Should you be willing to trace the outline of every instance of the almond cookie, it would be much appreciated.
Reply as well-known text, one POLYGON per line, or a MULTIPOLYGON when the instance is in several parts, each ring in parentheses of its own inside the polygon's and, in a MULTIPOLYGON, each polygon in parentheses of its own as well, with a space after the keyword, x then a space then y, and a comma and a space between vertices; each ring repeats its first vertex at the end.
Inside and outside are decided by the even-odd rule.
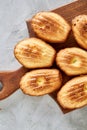
POLYGON ((37 38, 28 38, 26 39, 25 39, 21 41, 15 46, 14 50, 14 54, 16 58, 21 64, 27 68, 37 68, 48 67, 52 66, 55 56, 56 52, 53 47, 52 47, 48 44, 41 40, 37 38))
POLYGON ((72 79, 65 84, 60 90, 57 95, 57 99, 60 104, 63 108, 72 109, 79 108, 84 106, 87 105, 87 75, 81 77, 80 76, 72 79))
POLYGON ((20 82, 20 87, 25 94, 36 96, 47 94, 52 92, 55 91, 55 90, 60 88, 62 82, 62 78, 60 73, 59 70, 55 69, 40 69, 36 70, 33 70, 25 74, 22 78, 20 82))
POLYGON ((68 75, 72 76, 82 74, 87 74, 87 52, 85 50, 75 47, 71 47, 73 48, 66 48, 61 50, 57 53, 56 62, 57 64, 61 69, 62 70, 68 75))
POLYGON ((72 27, 73 33, 78 44, 85 49, 87 49, 87 15, 83 15, 85 14, 77 16, 72 20, 72 27))
POLYGON ((65 19, 61 16, 55 13, 51 12, 40 12, 38 13, 34 16, 33 17, 31 20, 31 25, 33 30, 38 37, 48 42, 53 43, 57 43, 61 42, 60 43, 65 41, 66 40, 71 29, 70 25, 69 25, 65 19))

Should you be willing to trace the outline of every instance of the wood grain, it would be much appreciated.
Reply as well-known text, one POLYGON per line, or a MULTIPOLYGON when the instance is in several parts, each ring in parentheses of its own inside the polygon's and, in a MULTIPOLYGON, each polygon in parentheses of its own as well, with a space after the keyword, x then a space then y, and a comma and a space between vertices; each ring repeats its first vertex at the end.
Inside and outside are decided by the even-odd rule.
POLYGON ((0 82, 1 82, 3 86, 1 87, 3 87, 1 91, 0 92, 0 100, 4 99, 9 96, 19 88, 19 83, 22 76, 28 71, 29 71, 29 70, 23 67, 20 68, 14 71, 10 71, 0 72, 0 82))
MULTIPOLYGON (((59 14, 65 18, 69 23, 71 26, 71 22, 74 17, 81 14, 87 14, 87 0, 81 0, 74 2, 70 4, 64 6, 56 9, 51 11, 57 13, 59 14)), ((56 44, 52 43, 54 44, 50 44, 55 48, 57 52, 61 49, 68 47, 79 47, 79 46, 74 38, 72 31, 71 31, 69 36, 66 42, 64 43, 56 44)), ((32 21, 28 20, 26 21, 30 37, 37 37, 33 31, 32 32, 31 22, 32 21)), ((61 85, 64 85, 67 81, 71 79, 73 77, 70 77, 65 74, 60 70, 63 76, 63 84, 61 85)), ((58 103, 57 100, 57 93, 58 91, 55 92, 50 94, 51 97, 58 103)), ((57 105, 59 105, 61 109, 63 112, 64 113, 66 113, 72 110, 63 109, 59 104, 57 105)), ((54 62, 53 68, 57 68, 56 67, 58 68, 54 62)))

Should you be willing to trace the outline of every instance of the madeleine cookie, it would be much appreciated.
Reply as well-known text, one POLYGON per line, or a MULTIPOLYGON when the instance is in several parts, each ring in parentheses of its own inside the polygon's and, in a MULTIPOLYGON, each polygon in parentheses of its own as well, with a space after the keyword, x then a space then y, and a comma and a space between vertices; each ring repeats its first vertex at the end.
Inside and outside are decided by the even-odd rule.
POLYGON ((80 16, 76 16, 72 21, 72 27, 73 33, 78 44, 82 47, 86 49, 87 49, 87 15, 78 15, 80 16))
POLYGON ((14 50, 14 54, 16 58, 21 64, 27 68, 37 68, 48 67, 52 66, 55 56, 56 52, 53 47, 52 47, 48 44, 41 40, 37 38, 28 38, 26 39, 25 39, 21 41, 15 46, 14 50))
POLYGON ((57 53, 56 62, 57 64, 61 69, 62 70, 68 75, 72 76, 82 74, 87 74, 87 52, 86 51, 79 48, 73 47, 71 48, 66 48, 61 50, 57 53))
POLYGON ((62 78, 60 73, 59 70, 55 69, 37 69, 39 70, 34 70, 25 74, 22 78, 20 82, 20 87, 25 94, 36 96, 47 94, 52 92, 55 91, 55 90, 60 88, 62 82, 62 78))
POLYGON ((55 13, 51 12, 40 12, 36 14, 31 20, 31 26, 36 35, 40 38, 46 41, 51 43, 55 43, 64 42, 66 40, 71 29, 70 25, 69 25, 65 19, 61 16, 55 13))
POLYGON ((65 84, 60 90, 57 95, 57 99, 60 104, 63 108, 72 109, 79 108, 84 106, 87 105, 87 75, 81 77, 80 76, 72 79, 65 84))

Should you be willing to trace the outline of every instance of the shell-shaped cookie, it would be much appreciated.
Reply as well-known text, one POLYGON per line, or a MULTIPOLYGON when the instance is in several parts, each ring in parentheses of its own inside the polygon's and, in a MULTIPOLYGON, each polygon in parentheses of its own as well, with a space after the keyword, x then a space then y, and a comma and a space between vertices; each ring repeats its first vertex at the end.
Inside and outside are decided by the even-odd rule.
POLYGON ((39 69, 37 70, 33 70, 25 74, 22 78, 20 82, 20 87, 25 94, 36 96, 47 94, 52 92, 55 91, 55 90, 60 88, 62 81, 62 77, 60 72, 58 71, 60 70, 54 69, 39 69))
POLYGON ((58 14, 51 12, 40 12, 38 13, 34 16, 33 17, 31 20, 31 26, 33 30, 39 38, 40 38, 48 42, 53 43, 57 43, 61 42, 60 43, 65 41, 66 40, 71 29, 71 27, 70 26, 64 18, 58 14))
POLYGON ((85 14, 77 16, 72 20, 72 27, 73 33, 78 44, 82 47, 87 50, 87 15, 83 15, 85 14))
POLYGON ((65 84, 60 90, 57 95, 57 99, 60 104, 63 108, 72 109, 79 108, 84 106, 87 105, 87 75, 81 77, 80 76, 72 79, 65 84))
POLYGON ((62 70, 68 75, 72 76, 77 75, 83 74, 87 74, 87 52, 84 50, 79 48, 73 47, 71 48, 66 48, 61 50, 57 53, 56 62, 57 64, 61 69, 62 70))
POLYGON ((14 54, 16 58, 21 64, 27 68, 37 68, 48 67, 52 66, 55 56, 56 52, 53 47, 52 47, 48 44, 41 40, 37 38, 28 38, 26 39, 25 39, 21 41, 15 46, 14 50, 14 54))

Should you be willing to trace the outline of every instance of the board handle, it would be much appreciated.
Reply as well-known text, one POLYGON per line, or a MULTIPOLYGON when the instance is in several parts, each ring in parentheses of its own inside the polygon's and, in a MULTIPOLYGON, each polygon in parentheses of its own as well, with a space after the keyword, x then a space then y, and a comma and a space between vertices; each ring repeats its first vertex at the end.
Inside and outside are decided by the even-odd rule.
MULTIPOLYGON (((8 97, 17 90, 19 89, 19 83, 21 78, 25 73, 29 71, 29 69, 22 67, 17 70, 13 71, 8 71, 0 72, 0 84, 2 85, 2 89, 0 91, 0 100, 2 100, 8 97)), ((71 111, 71 110, 64 109, 58 104, 57 97, 57 92, 59 91, 56 91, 49 94, 49 96, 59 105, 61 109, 64 114, 71 111)))
POLYGON ((18 89, 19 89, 19 84, 21 77, 29 70, 23 67, 20 68, 18 70, 12 71, 8 71, 0 72, 0 87, 1 85, 0 94, 0 100, 4 99, 9 96, 13 93, 18 89))

